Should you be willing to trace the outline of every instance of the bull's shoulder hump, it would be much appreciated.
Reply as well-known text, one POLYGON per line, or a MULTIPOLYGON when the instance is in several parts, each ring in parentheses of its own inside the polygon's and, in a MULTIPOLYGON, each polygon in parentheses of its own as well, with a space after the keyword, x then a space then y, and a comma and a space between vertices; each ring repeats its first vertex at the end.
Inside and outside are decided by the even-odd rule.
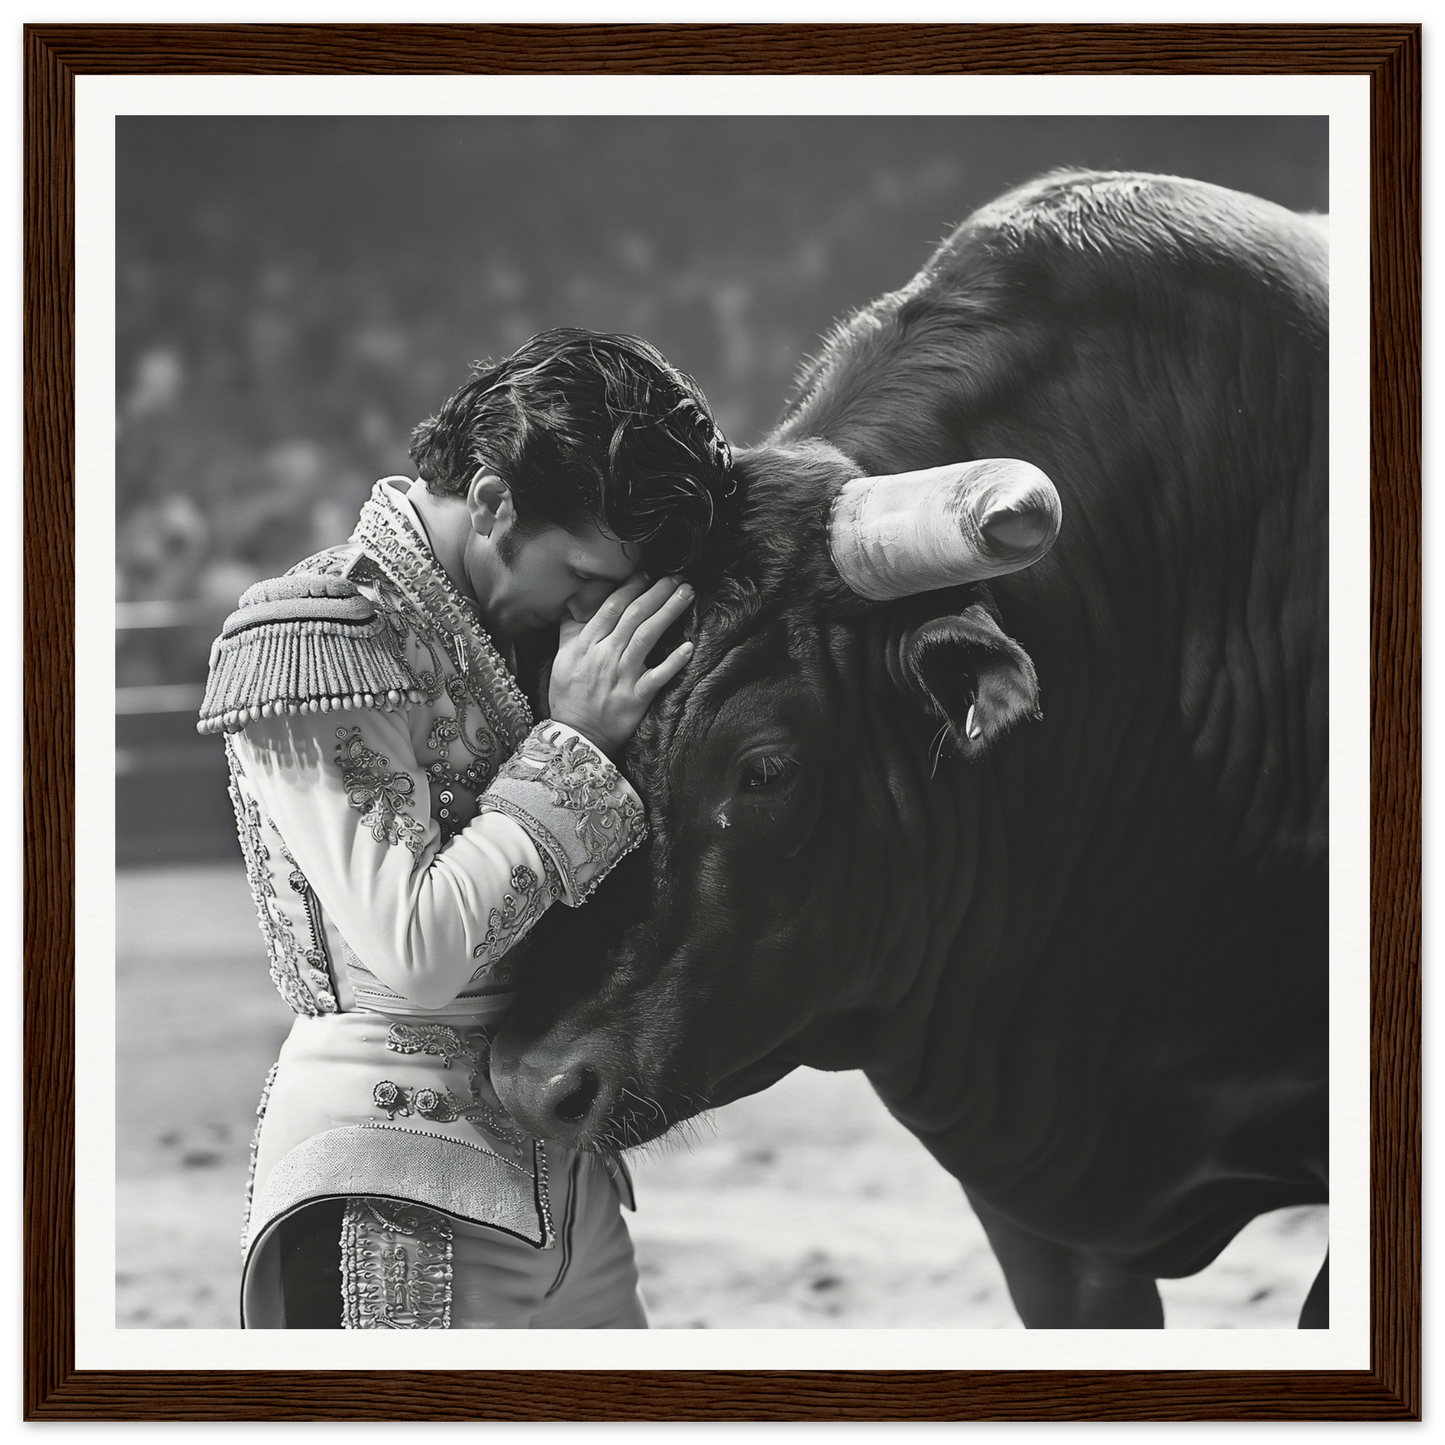
POLYGON ((1091 276, 1115 266, 1129 270, 1142 265, 1156 272, 1202 266, 1218 272, 1222 267, 1243 279, 1254 278, 1274 289, 1316 291, 1328 279, 1328 218, 1297 213, 1260 197, 1191 178, 1131 172, 1056 171, 1011 191, 973 213, 940 246, 924 269, 936 290, 946 290, 964 267, 976 281, 988 261, 1001 268, 1021 262, 1066 267, 1073 263, 1091 276))

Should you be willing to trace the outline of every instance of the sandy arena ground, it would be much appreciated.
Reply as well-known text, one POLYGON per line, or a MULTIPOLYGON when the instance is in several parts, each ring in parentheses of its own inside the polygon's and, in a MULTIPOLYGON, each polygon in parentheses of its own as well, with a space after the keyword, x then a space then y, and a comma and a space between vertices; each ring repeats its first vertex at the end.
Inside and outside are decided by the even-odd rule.
MULTIPOLYGON (((633 1161, 641 1208, 630 1220, 653 1325, 666 1328, 783 1327, 1020 1327, 999 1269, 958 1187, 883 1109, 861 1076, 798 1072, 769 1091, 715 1113, 689 1141, 664 1144, 633 1161)), ((236 1325, 241 1204, 255 1101, 291 1018, 270 985, 249 895, 239 866, 127 871, 118 877, 117 1039, 117 1323, 138 1328, 227 1328, 236 1325)), ((1324 1208, 1279 1211, 1254 1222, 1206 1272, 1161 1286, 1170 1328, 1291 1328, 1327 1245, 1324 1208)))

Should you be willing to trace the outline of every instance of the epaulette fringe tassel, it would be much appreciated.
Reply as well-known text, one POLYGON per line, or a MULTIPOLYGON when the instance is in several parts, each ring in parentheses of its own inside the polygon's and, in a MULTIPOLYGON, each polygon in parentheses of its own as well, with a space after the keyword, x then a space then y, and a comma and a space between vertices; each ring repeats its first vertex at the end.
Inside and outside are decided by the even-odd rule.
POLYGON ((387 635, 385 621, 347 578, 302 573, 256 584, 243 595, 239 609, 228 618, 212 650, 209 678, 197 728, 203 734, 239 731, 252 722, 273 716, 361 709, 398 710, 423 700, 387 635))

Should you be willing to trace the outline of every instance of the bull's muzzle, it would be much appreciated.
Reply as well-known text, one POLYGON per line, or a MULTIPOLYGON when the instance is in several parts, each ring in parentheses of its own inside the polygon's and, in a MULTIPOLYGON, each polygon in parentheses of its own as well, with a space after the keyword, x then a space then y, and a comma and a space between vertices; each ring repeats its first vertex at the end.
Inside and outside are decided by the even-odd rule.
POLYGON ((600 1050, 589 1048, 586 1037, 569 1044, 553 1044, 544 1040, 510 1041, 505 1033, 493 1045, 490 1068, 492 1084, 504 1108, 522 1129, 537 1137, 574 1145, 600 1138, 617 1099, 618 1087, 603 1063, 600 1050))

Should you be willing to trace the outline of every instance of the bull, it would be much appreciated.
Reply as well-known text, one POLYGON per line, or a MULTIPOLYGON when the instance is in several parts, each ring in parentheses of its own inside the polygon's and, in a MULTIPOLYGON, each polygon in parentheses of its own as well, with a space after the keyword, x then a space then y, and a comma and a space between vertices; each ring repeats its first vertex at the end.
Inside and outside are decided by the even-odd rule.
MULTIPOLYGON (((692 1114, 765 1088, 796 1067, 863 1071, 886 1106, 961 1183, 996 1252, 1022 1320, 1030 1327, 1161 1327, 1157 1279, 1198 1272, 1257 1214, 1327 1199, 1327 248, 1323 225, 1255 198, 1181 178, 1071 171, 1025 185, 975 213, 942 244, 915 279, 835 328, 767 441, 736 456, 741 514, 699 570, 692 661, 634 738, 626 763, 650 810, 652 840, 592 915, 546 919, 522 996, 493 1053, 493 1082, 510 1112, 535 1133, 609 1150, 652 1139, 692 1114)), ((1299 1323, 1327 1325, 1327 1259, 1299 1323)))

